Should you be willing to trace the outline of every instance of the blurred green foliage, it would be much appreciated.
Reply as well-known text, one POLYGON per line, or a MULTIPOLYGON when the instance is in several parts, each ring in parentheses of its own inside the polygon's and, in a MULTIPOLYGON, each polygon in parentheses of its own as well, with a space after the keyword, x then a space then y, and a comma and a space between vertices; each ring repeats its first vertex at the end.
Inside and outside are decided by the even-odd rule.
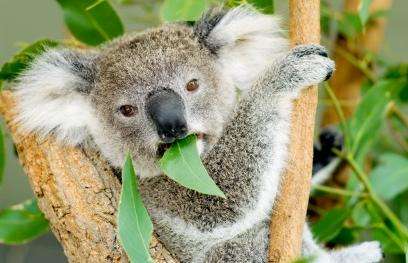
POLYGON ((122 23, 119 17, 108 1, 104 0, 57 0, 63 10, 65 22, 71 33, 80 41, 89 45, 98 45, 106 41, 110 40, 123 34, 124 30, 122 23))
POLYGON ((27 242, 47 232, 48 232, 48 221, 46 220, 36 204, 35 200, 29 200, 18 205, 10 207, 0 211, 0 243, 9 244, 22 244, 27 242))
POLYGON ((58 42, 53 40, 43 39, 45 40, 40 40, 26 47, 12 58, 11 60, 3 65, 0 70, 0 80, 5 81, 12 81, 16 79, 19 74, 27 68, 34 58, 44 52, 48 48, 52 48, 58 46, 58 42))

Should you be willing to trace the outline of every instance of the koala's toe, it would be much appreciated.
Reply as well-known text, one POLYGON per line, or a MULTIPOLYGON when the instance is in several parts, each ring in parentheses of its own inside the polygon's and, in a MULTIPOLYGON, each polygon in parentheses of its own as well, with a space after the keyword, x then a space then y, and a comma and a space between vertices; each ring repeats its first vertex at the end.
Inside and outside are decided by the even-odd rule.
POLYGON ((375 241, 366 242, 336 251, 332 251, 331 255, 335 262, 350 263, 375 263, 379 262, 383 259, 383 255, 381 247, 379 242, 375 241))

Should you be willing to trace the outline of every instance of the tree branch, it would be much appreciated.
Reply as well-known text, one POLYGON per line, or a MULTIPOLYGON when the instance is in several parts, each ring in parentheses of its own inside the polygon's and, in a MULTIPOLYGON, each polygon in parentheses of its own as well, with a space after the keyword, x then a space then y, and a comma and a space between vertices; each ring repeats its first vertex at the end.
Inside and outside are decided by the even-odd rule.
MULTIPOLYGON (((15 117, 13 96, 11 92, 5 91, 0 94, 0 113, 4 118, 15 143, 21 162, 26 172, 39 206, 50 223, 51 230, 62 245, 69 262, 129 262, 118 240, 116 229, 116 215, 121 188, 121 184, 106 161, 96 152, 87 148, 71 147, 64 147, 60 145, 51 137, 41 140, 33 135, 24 136, 18 130, 13 120, 15 117)), ((150 250, 155 262, 166 263, 176 262, 155 236, 152 240, 150 250)))
MULTIPOLYGON (((295 100, 292 116, 292 122, 288 164, 281 185, 280 195, 277 201, 274 205, 274 211, 271 222, 270 229, 269 262, 291 262, 301 255, 302 236, 310 190, 313 152, 313 135, 316 109, 317 105, 317 87, 311 87, 303 92, 299 99, 295 100)), ((316 43, 320 41, 320 0, 289 0, 290 16, 290 34, 292 45, 316 43)))

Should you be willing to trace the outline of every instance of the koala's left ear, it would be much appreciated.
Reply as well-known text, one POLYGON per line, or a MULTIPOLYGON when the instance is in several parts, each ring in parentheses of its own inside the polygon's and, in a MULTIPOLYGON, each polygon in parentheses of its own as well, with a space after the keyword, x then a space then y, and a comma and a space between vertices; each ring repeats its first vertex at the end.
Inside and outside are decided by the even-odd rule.
POLYGON ((210 50, 214 54, 218 57, 221 64, 221 69, 231 77, 237 87, 244 90, 249 88, 252 84, 266 68, 267 66, 287 52, 288 48, 288 42, 282 35, 282 31, 279 24, 279 20, 276 16, 265 15, 258 12, 251 6, 247 5, 243 5, 226 12, 222 10, 211 10, 203 16, 201 20, 197 22, 194 28, 194 32, 200 43, 210 50))
POLYGON ((95 60, 98 54, 86 52, 69 50, 49 50, 34 60, 29 69, 20 76, 15 92, 17 100, 17 121, 22 132, 34 132, 41 136, 45 136, 51 133, 61 140, 68 144, 75 145, 81 143, 88 135, 88 126, 93 120, 92 109, 90 104, 88 95, 93 86, 96 73, 95 60))

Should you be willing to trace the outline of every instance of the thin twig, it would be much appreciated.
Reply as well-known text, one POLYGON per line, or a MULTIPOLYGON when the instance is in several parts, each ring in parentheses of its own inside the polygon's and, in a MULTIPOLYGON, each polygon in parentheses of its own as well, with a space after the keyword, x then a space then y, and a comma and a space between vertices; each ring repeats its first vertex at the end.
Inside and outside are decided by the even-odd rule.
POLYGON ((323 192, 336 195, 347 196, 353 196, 353 197, 357 196, 362 198, 363 197, 368 197, 368 194, 366 193, 357 192, 345 190, 340 188, 336 188, 322 185, 314 185, 312 188, 317 191, 323 192))
POLYGON ((326 81, 324 86, 327 93, 333 103, 336 112, 340 120, 340 125, 343 132, 345 136, 345 140, 346 148, 350 150, 350 141, 351 135, 345 116, 340 105, 339 101, 327 82, 326 81))

